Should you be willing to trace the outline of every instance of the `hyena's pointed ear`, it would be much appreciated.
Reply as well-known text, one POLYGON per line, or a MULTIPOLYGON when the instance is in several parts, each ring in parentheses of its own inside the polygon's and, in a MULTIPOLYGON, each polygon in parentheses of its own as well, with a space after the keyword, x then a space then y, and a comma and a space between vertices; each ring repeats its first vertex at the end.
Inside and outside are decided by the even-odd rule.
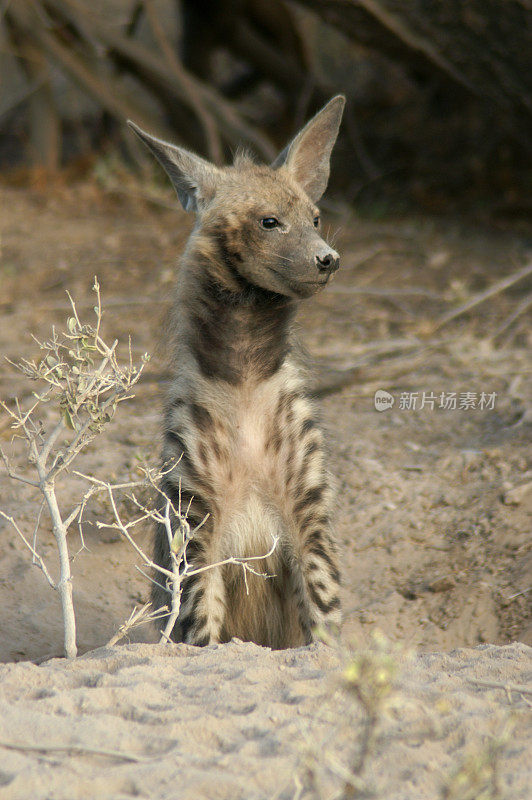
POLYGON ((306 125, 280 154, 272 164, 273 169, 284 165, 302 186, 313 202, 317 202, 325 191, 329 177, 331 152, 336 141, 345 103, 345 96, 339 95, 331 99, 306 125))
POLYGON ((169 176, 176 191, 183 208, 187 211, 200 211, 214 195, 220 174, 218 169, 207 161, 183 148, 171 144, 155 137, 145 132, 134 123, 128 119, 128 125, 147 146, 157 158, 169 176))

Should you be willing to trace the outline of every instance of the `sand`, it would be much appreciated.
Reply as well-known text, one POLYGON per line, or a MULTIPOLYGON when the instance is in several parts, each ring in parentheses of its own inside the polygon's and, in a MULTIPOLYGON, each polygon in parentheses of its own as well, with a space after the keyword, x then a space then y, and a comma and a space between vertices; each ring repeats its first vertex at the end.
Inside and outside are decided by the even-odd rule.
MULTIPOLYGON (((346 692, 341 679, 342 657, 322 643, 291 651, 275 651, 235 641, 202 649, 190 646, 133 644, 96 650, 72 662, 58 659, 39 665, 20 663, 0 666, 0 796, 5 800, 72 800, 134 797, 185 800, 244 800, 340 797, 344 782, 340 771, 353 763, 362 727, 362 713, 351 695, 346 692)), ((532 649, 522 644, 457 649, 447 654, 428 653, 399 658, 403 666, 389 710, 383 715, 362 779, 379 797, 400 800, 436 800, 443 785, 469 754, 486 754, 490 739, 503 733, 505 722, 513 716, 513 732, 498 758, 500 797, 528 800, 532 783, 530 693, 480 686, 480 681, 529 686, 532 693, 532 649)))

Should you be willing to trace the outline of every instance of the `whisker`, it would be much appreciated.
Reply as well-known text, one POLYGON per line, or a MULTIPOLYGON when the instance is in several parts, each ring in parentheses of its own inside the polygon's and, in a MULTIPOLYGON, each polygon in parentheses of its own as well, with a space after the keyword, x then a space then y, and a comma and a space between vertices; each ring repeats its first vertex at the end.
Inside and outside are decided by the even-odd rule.
POLYGON ((295 259, 282 255, 283 254, 272 253, 272 255, 285 261, 288 263, 294 263, 295 259))
POLYGON ((343 230, 342 226, 339 226, 335 231, 332 236, 331 241, 331 246, 335 246, 334 245, 339 235, 343 230))
POLYGON ((260 255, 264 257, 268 256, 278 258, 283 260, 287 263, 294 263, 295 259, 289 257, 271 250, 265 248, 259 250, 260 255))

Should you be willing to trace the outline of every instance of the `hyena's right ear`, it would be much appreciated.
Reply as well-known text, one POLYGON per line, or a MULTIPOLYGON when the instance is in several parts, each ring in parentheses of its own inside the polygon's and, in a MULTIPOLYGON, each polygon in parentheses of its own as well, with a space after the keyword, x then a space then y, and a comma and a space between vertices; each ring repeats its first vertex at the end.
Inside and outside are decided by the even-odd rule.
POLYGON ((214 195, 220 173, 218 169, 207 161, 183 148, 171 144, 155 137, 145 132, 134 123, 128 119, 128 125, 147 146, 157 158, 169 176, 176 191, 183 208, 187 211, 201 211, 205 205, 214 195))

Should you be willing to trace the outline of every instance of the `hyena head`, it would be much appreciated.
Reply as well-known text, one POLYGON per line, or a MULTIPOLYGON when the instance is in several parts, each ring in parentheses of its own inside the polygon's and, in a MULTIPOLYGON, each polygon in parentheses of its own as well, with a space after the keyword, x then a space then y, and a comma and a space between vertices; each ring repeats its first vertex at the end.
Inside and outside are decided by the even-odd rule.
POLYGON ((162 141, 146 133, 130 122, 132 128, 157 157, 168 174, 186 211, 196 212, 197 222, 194 237, 196 251, 202 256, 201 261, 221 287, 237 292, 250 284, 292 298, 308 297, 324 286, 339 266, 339 256, 321 236, 318 202, 327 187, 331 151, 336 140, 345 102, 344 96, 336 96, 302 129, 271 165, 258 165, 247 155, 238 155, 233 166, 220 168, 184 149, 162 141))

